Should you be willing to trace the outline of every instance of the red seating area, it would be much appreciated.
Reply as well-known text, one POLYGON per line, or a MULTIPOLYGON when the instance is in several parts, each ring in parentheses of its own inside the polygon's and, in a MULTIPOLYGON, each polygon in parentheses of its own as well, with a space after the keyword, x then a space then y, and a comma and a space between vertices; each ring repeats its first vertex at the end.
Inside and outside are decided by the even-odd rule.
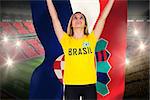
POLYGON ((41 55, 42 54, 44 53, 44 49, 43 48, 39 48, 42 46, 38 43, 37 39, 29 39, 31 40, 27 40, 27 43, 31 45, 36 48, 36 52, 41 55))
POLYGON ((16 41, 8 41, 8 43, 4 43, 3 48, 5 50, 5 54, 10 57, 14 59, 22 59, 22 60, 26 58, 24 54, 22 52, 21 47, 17 47, 16 45, 16 41))
POLYGON ((16 33, 23 34, 28 34, 29 33, 28 30, 26 30, 22 23, 18 22, 13 22, 12 25, 16 28, 18 32, 16 33))
POLYGON ((23 22, 24 26, 27 28, 30 33, 35 33, 35 30, 33 24, 30 22, 23 22))
POLYGON ((2 29, 2 34, 6 34, 6 33, 10 35, 19 34, 35 34, 35 30, 33 25, 32 22, 28 22, 22 21, 24 22, 0 22, 0 26, 2 29))
POLYGON ((32 22, 27 22, 23 21, 25 22, 0 22, 1 32, 2 35, 0 35, 1 40, 0 41, 0 47, 1 45, 0 54, 0 64, 4 63, 4 60, 5 59, 7 59, 8 56, 13 59, 17 61, 24 60, 44 55, 44 50, 42 46, 39 41, 39 40, 35 35, 35 30, 33 25, 32 22), (3 40, 3 34, 4 35, 5 35, 7 34, 9 38, 7 42, 3 40), (20 46, 16 46, 16 41, 19 40, 20 42, 20 46), (4 59, 3 59, 1 58, 5 58, 4 59), (18 36, 19 34, 19 38, 18 36))
POLYGON ((22 44, 22 48, 21 46, 22 50, 26 56, 28 58, 32 58, 37 56, 38 55, 35 50, 37 49, 27 44, 26 41, 23 41, 22 44))
POLYGON ((15 30, 11 24, 12 23, 6 22, 0 22, 0 26, 2 29, 2 34, 13 34, 11 35, 17 34, 16 30, 15 30))
MULTIPOLYGON (((44 50, 41 44, 40 44, 35 40, 37 39, 31 39, 33 40, 28 39, 30 40, 23 40, 22 39, 21 44, 18 48, 16 45, 16 44, 15 40, 14 42, 10 41, 10 43, 8 40, 8 43, 4 43, 4 46, 3 44, 0 50, 2 51, 0 52, 1 58, 7 58, 8 56, 15 60, 20 61, 20 60, 24 60, 40 56, 43 56, 44 54, 44 50)), ((0 61, 0 65, 2 61, 1 61, 2 59, 0 61)))

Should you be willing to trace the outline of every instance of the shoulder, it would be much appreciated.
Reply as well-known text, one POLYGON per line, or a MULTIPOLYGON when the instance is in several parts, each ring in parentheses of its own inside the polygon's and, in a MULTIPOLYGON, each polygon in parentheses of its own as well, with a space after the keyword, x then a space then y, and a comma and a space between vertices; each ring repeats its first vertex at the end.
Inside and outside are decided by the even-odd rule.
POLYGON ((94 31, 93 31, 89 33, 88 37, 89 39, 97 41, 99 39, 97 39, 95 34, 94 31))
POLYGON ((69 33, 63 32, 62 38, 60 39, 60 43, 67 42, 65 41, 69 40, 70 36, 67 34, 69 33))

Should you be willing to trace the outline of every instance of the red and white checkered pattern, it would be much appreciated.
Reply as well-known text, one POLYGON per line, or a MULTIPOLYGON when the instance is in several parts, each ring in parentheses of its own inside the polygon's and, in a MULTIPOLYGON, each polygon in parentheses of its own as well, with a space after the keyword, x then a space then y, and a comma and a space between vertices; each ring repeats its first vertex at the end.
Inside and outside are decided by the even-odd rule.
POLYGON ((64 54, 63 54, 57 58, 54 63, 54 67, 53 65, 54 68, 54 71, 57 77, 61 83, 63 83, 64 69, 64 54))

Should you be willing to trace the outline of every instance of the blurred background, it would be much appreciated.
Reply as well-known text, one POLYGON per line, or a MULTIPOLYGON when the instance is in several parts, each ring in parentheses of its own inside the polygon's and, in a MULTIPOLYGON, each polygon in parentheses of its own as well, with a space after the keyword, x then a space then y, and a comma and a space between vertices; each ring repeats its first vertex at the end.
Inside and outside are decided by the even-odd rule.
MULTIPOLYGON (((43 62, 44 56, 44 50, 36 34, 32 21, 32 17, 31 13, 30 4, 28 0, 1 0, 0 3, 0 99, 4 100, 7 99, 27 99, 29 94, 29 86, 30 80, 32 73, 37 66, 43 62)), ((124 99, 137 100, 149 100, 149 84, 150 50, 150 26, 149 21, 150 23, 149 16, 149 0, 128 0, 128 21, 127 19, 128 24, 127 41, 126 64, 125 70, 126 70, 125 92, 124 99)))

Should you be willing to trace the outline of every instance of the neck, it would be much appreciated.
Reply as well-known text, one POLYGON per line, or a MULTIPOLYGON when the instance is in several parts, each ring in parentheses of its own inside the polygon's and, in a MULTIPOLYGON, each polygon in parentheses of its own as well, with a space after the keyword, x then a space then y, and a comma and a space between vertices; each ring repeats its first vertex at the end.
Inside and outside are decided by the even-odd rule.
POLYGON ((78 28, 74 28, 73 32, 74 30, 74 34, 73 37, 77 39, 82 38, 84 35, 84 29, 78 28))

